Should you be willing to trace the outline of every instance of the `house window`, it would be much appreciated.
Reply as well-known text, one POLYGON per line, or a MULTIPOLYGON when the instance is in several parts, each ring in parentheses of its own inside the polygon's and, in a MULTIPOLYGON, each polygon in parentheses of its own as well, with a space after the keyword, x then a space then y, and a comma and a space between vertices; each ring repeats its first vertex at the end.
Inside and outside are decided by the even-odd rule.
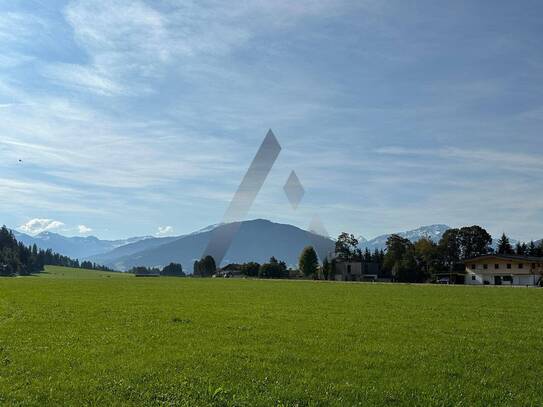
POLYGON ((525 264, 522 263, 518 264, 518 268, 521 269, 525 268, 524 267, 524 265, 525 264))
POLYGON ((484 270, 488 269, 488 264, 484 264, 483 267, 483 269, 486 269, 484 270))
POLYGON ((473 264, 471 268, 473 269, 471 270, 476 270, 477 269, 477 265, 475 264, 473 264))
POLYGON ((512 276, 502 276, 502 281, 512 282, 512 276))
POLYGON ((347 265, 347 273, 349 273, 350 275, 351 271, 351 265, 349 265, 351 264, 347 265))
POLYGON ((534 263, 532 263, 531 268, 534 269, 536 268, 536 264, 534 263))
POLYGON ((512 268, 512 264, 507 264, 507 269, 511 269, 512 268))
POLYGON ((499 269, 499 264, 495 264, 494 268, 495 266, 495 269, 499 269))
POLYGON ((476 276, 474 275, 471 276, 472 281, 475 281, 476 280, 476 276))

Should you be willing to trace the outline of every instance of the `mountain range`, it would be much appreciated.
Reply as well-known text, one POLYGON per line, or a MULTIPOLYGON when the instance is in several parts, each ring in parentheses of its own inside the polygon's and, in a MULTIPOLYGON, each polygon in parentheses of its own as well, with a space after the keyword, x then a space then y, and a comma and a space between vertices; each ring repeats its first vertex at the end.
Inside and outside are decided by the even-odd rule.
MULTIPOLYGON (((225 224, 215 224, 186 235, 166 237, 143 236, 117 240, 101 240, 94 236, 82 237, 68 237, 52 232, 44 232, 33 236, 13 230, 16 239, 28 246, 35 244, 42 249, 50 249, 64 255, 82 260, 89 260, 118 270, 125 271, 135 266, 161 267, 171 262, 181 263, 186 271, 191 272, 193 263, 203 253, 212 234, 215 230, 225 227, 225 224)), ((267 261, 272 255, 290 265, 297 265, 299 253, 307 245, 314 245, 321 258, 334 250, 334 240, 320 236, 291 225, 271 222, 263 219, 256 219, 242 222, 229 250, 222 264, 255 261, 261 263, 267 261)), ((414 242, 426 236, 437 243, 450 227, 442 223, 395 233, 414 242)), ((359 247, 371 251, 385 249, 389 234, 384 234, 369 240, 359 236, 359 247)), ((510 239, 512 245, 516 244, 517 240, 510 239)), ((493 247, 496 247, 497 240, 493 240, 493 247)))
MULTIPOLYGON (((437 243, 443 235, 451 227, 441 224, 434 225, 425 226, 409 231, 394 233, 413 242, 420 240, 421 238, 426 237, 437 243)), ((392 235, 390 234, 384 234, 369 240, 363 238, 359 239, 360 243, 359 246, 364 249, 367 248, 372 251, 376 249, 380 250, 385 248, 387 239, 392 235)))
POLYGON ((16 239, 28 246, 36 244, 37 247, 43 249, 51 249, 56 252, 69 257, 74 258, 82 259, 99 254, 103 254, 123 246, 145 240, 156 239, 150 236, 139 237, 117 240, 101 240, 94 236, 82 237, 77 236, 73 237, 68 237, 55 233, 46 231, 33 236, 13 230, 12 231, 16 239))
MULTIPOLYGON (((254 261, 261 263, 267 261, 273 256, 291 265, 297 264, 299 254, 306 245, 314 245, 320 253, 328 253, 333 250, 334 244, 332 240, 301 229, 291 225, 276 223, 262 219, 242 221, 222 264, 247 262, 254 261)), ((181 263, 186 270, 191 271, 194 261, 200 258, 206 247, 213 232, 217 229, 225 227, 225 225, 218 225, 214 227, 206 228, 194 233, 176 238, 169 238, 165 241, 147 240, 133 243, 117 249, 110 253, 93 256, 91 260, 119 270, 126 270, 137 265, 150 266, 162 266, 170 262, 181 263)))
MULTIPOLYGON (((27 245, 36 244, 39 248, 48 249, 81 260, 88 260, 120 270, 125 271, 134 266, 163 266, 173 261, 181 263, 186 270, 191 272, 193 262, 203 253, 213 231, 225 225, 212 225, 187 235, 168 237, 143 236, 119 240, 101 240, 93 236, 85 237, 68 237, 52 232, 43 232, 35 236, 13 231, 17 239, 27 245)), ((334 241, 291 225, 276 223, 262 219, 243 221, 222 264, 254 261, 262 263, 274 256, 290 265, 297 264, 299 254, 306 245, 314 245, 320 255, 333 251, 334 241)), ((422 237, 428 237, 437 242, 449 227, 445 225, 430 225, 413 230, 396 233, 414 242, 422 237)), ((385 248, 387 238, 391 235, 385 234, 370 240, 359 238, 361 248, 373 250, 385 248)))

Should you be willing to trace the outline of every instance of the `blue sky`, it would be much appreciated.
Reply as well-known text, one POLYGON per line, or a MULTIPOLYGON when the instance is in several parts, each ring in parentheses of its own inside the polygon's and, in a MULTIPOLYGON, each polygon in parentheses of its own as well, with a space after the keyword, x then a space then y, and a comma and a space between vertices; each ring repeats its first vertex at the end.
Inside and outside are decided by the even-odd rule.
POLYGON ((93 234, 105 239, 147 234, 182 234, 220 221, 228 203, 269 127, 273 129, 283 149, 248 217, 262 217, 307 228, 313 216, 318 215, 332 236, 344 230, 368 237, 434 223, 456 226, 478 223, 495 235, 504 231, 522 240, 543 238, 543 138, 543 46, 543 3, 536 1, 353 1, 323 0, 227 2, 222 1, 140 0, 0 0, 0 223, 33 233, 46 229, 70 235, 93 234), (291 208, 281 188, 294 169, 307 191, 297 211, 291 208))

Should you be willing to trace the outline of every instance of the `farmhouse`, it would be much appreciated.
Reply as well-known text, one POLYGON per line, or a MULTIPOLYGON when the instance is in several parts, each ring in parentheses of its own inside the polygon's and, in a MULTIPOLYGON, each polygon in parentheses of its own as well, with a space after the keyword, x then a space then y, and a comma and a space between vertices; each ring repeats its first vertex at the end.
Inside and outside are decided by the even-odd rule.
POLYGON ((525 285, 534 286, 539 284, 543 274, 543 258, 537 257, 533 257, 493 254, 470 259, 465 261, 466 270, 465 283, 471 285, 525 285))

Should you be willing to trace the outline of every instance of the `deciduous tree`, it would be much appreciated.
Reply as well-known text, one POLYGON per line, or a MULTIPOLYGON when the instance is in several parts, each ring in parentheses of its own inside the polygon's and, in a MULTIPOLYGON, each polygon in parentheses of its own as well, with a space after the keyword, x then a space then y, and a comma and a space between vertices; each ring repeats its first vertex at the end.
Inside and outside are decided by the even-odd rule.
POLYGON ((338 237, 335 244, 335 251, 338 257, 342 260, 349 261, 356 255, 358 248, 358 241, 353 234, 350 234, 343 232, 338 237))

